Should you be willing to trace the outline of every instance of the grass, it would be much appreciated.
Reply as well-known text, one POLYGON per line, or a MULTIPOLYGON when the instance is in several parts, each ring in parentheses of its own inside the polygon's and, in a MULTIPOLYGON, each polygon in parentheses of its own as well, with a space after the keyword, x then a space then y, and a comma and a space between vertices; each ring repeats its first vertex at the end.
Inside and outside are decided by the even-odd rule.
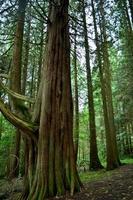
POLYGON ((125 164, 133 164, 133 158, 129 157, 127 158, 125 158, 121 159, 121 162, 125 164))
POLYGON ((104 169, 102 170, 96 171, 92 171, 84 172, 80 173, 80 177, 82 182, 85 183, 93 181, 96 181, 101 179, 105 177, 110 177, 112 175, 113 171, 107 171, 104 169))
MULTIPOLYGON (((82 172, 80 173, 80 177, 82 182, 85 183, 93 181, 95 181, 103 179, 105 177, 109 178, 110 177, 114 174, 115 171, 116 173, 116 170, 107 171, 104 169, 97 171, 90 171, 82 172)), ((125 164, 133 164, 133 158, 124 158, 120 160, 122 161, 121 162, 125 164)))

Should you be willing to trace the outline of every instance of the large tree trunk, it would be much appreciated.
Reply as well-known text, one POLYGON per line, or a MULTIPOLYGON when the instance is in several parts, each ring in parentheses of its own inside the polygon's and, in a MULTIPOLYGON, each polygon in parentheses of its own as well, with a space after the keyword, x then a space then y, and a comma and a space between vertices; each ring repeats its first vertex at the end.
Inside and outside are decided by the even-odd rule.
POLYGON ((100 162, 98 155, 97 143, 96 138, 96 131, 95 114, 94 104, 93 93, 92 77, 91 74, 90 57, 90 53, 88 39, 87 23, 86 21, 85 4, 83 0, 83 20, 84 34, 85 42, 84 40, 85 47, 85 51, 86 65, 87 79, 88 99, 89 117, 89 121, 90 121, 89 125, 90 129, 90 166, 89 166, 91 170, 95 170, 103 168, 100 162))
POLYGON ((70 48, 69 43, 68 20, 68 0, 64 0, 60 1, 55 1, 56 5, 51 3, 50 7, 50 11, 49 15, 50 19, 50 22, 48 26, 48 37, 46 51, 45 63, 44 67, 43 76, 44 81, 42 87, 42 101, 40 121, 40 125, 38 147, 38 153, 36 170, 33 183, 30 189, 30 193, 28 197, 29 200, 43 200, 47 196, 61 195, 65 193, 66 190, 70 190, 71 194, 80 189, 80 183, 79 178, 77 173, 76 164, 74 153, 73 137, 72 133, 73 127, 73 112, 70 75, 70 48))

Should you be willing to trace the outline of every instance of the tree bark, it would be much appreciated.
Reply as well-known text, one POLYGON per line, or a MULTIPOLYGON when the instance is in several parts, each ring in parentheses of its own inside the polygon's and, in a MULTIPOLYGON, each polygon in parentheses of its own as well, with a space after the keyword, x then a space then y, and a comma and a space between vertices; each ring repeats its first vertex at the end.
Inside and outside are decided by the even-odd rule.
POLYGON ((45 58, 45 62, 43 70, 43 77, 44 81, 42 87, 42 100, 40 121, 40 125, 38 147, 37 164, 35 173, 33 183, 30 189, 30 193, 27 199, 30 200, 37 200, 35 199, 43 200, 46 196, 63 195, 67 189, 70 191, 71 195, 76 191, 80 189, 80 181, 77 173, 76 164, 74 153, 73 137, 72 133, 73 127, 73 115, 72 96, 71 92, 70 69, 70 51, 68 23, 68 8, 69 0, 63 0, 61 1, 55 1, 55 4, 50 3, 50 11, 49 16, 50 22, 48 25, 48 39, 46 49, 45 58))
MULTIPOLYGON (((22 1, 20 0, 18 2, 18 16, 17 20, 15 36, 14 47, 12 62, 11 73, 10 71, 11 80, 10 84, 11 90, 15 91, 13 92, 21 93, 21 76, 22 58, 22 54, 23 36, 24 24, 25 14, 25 10, 27 2, 27 0, 22 1)), ((17 176, 19 171, 19 165, 18 161, 19 159, 20 141, 21 139, 19 130, 17 130, 16 133, 16 137, 15 141, 16 141, 14 152, 14 157, 11 168, 10 175, 9 173, 10 178, 13 178, 17 176)), ((11 105, 13 112, 17 113, 16 114, 20 113, 20 109, 18 109, 19 102, 16 98, 12 98, 11 101, 11 105)))
POLYGON ((75 158, 77 162, 78 151, 79 139, 79 101, 78 97, 79 99, 78 90, 78 76, 77 61, 77 40, 76 42, 77 38, 76 40, 77 34, 76 27, 75 27, 74 46, 74 54, 73 58, 74 70, 74 94, 75 100, 74 109, 75 113, 74 111, 75 116, 74 127, 75 135, 74 133, 75 145, 75 158))
POLYGON ((42 21, 40 25, 41 30, 41 34, 40 45, 40 52, 38 53, 40 53, 39 57, 39 61, 38 74, 37 89, 39 89, 39 87, 41 79, 41 75, 43 62, 43 53, 44 39, 44 24, 42 21))
POLYGON ((103 53, 102 58, 103 56, 103 76, 105 87, 106 103, 107 107, 108 123, 108 131, 106 134, 106 139, 109 146, 108 150, 107 151, 109 155, 107 158, 108 160, 107 165, 107 169, 113 169, 119 166, 120 164, 120 162, 118 154, 116 137, 116 133, 114 121, 114 114, 113 107, 112 94, 111 81, 110 64, 108 52, 108 46, 106 30, 106 25, 104 13, 104 4, 103 0, 101 0, 100 3, 100 9, 102 21, 101 24, 103 40, 102 53, 103 53))
POLYGON ((90 130, 90 166, 89 166, 91 170, 95 170, 103 168, 101 164, 98 156, 98 152, 96 138, 96 131, 95 114, 94 104, 93 93, 92 77, 91 73, 90 58, 90 53, 88 39, 88 35, 86 19, 85 6, 85 4, 83 0, 83 19, 84 35, 85 53, 86 63, 87 81, 88 96, 88 100, 89 116, 90 124, 89 122, 90 130))
POLYGON ((29 55, 30 45, 30 41, 31 25, 31 9, 29 6, 29 11, 28 16, 29 14, 27 21, 28 19, 26 30, 25 38, 24 55, 23 67, 22 76, 22 85, 21 83, 22 87, 22 94, 26 95, 25 94, 26 88, 27 72, 28 68, 29 55))
POLYGON ((95 13, 94 2, 95 1, 91 0, 92 8, 93 19, 95 32, 95 38, 97 50, 97 56, 99 71, 100 80, 101 84, 101 89, 103 105, 104 119, 105 127, 106 139, 107 159, 107 168, 108 170, 113 169, 119 166, 120 163, 118 155, 116 139, 116 136, 114 124, 113 108, 112 101, 112 96, 111 85, 109 68, 110 64, 109 62, 109 58, 108 51, 106 34, 105 25, 104 13, 103 6, 103 2, 102 0, 100 1, 101 9, 102 22, 101 27, 104 29, 101 31, 101 35, 103 33, 104 42, 104 46, 103 55, 104 67, 102 64, 102 59, 100 51, 101 51, 100 46, 98 41, 99 41, 98 33, 97 29, 96 18, 95 13))

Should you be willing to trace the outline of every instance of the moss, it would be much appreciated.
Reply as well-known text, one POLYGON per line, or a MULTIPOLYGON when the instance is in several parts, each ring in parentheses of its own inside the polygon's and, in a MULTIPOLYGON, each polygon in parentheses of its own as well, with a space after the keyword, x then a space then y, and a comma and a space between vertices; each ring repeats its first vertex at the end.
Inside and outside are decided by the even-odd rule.
POLYGON ((111 176, 113 172, 114 171, 107 171, 103 169, 103 170, 92 172, 92 171, 80 173, 80 177, 82 182, 85 183, 90 181, 94 181, 99 180, 102 178, 109 176, 111 176))

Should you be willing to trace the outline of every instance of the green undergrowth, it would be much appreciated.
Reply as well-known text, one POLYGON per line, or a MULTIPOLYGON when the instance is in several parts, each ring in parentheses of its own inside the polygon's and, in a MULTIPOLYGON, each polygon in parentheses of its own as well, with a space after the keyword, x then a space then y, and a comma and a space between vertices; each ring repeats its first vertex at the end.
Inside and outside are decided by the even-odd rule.
POLYGON ((133 164, 133 157, 129 157, 121 159, 121 162, 125 164, 133 164))
MULTIPOLYGON (((109 171, 106 171, 106 169, 101 169, 103 170, 96 171, 92 171, 80 172, 80 177, 82 182, 85 183, 95 181, 100 180, 106 177, 107 178, 111 177, 112 175, 117 173, 117 169, 109 171)), ((124 164, 133 164, 133 158, 125 158, 121 159, 121 162, 124 164)))
POLYGON ((84 172, 80 173, 80 177, 82 182, 85 183, 99 180, 105 177, 110 177, 112 175, 113 171, 107 171, 104 169, 102 170, 96 171, 92 171, 84 172))

